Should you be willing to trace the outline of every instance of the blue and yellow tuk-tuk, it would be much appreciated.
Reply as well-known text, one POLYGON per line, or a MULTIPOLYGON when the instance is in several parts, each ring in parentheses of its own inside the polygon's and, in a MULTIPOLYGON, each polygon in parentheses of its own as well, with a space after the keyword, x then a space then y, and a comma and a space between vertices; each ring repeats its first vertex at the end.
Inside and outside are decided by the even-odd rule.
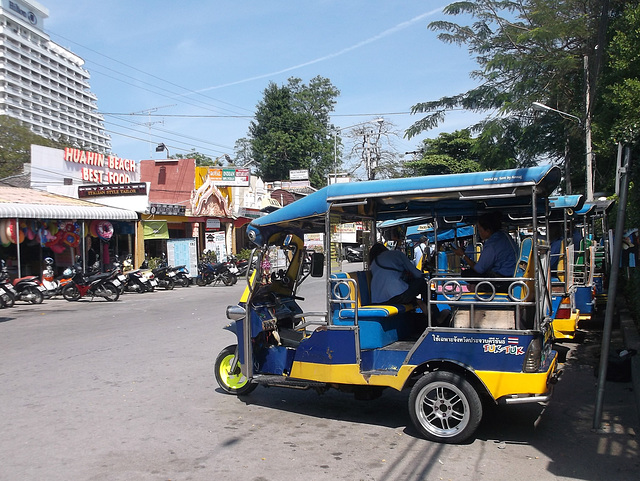
POLYGON ((544 166, 512 170, 372 181, 331 185, 252 222, 246 232, 256 247, 257 265, 238 304, 227 307, 228 327, 238 340, 224 349, 216 359, 214 371, 219 385, 228 394, 247 395, 259 385, 325 390, 333 388, 352 393, 363 399, 378 397, 387 388, 408 392, 409 415, 420 434, 430 440, 448 443, 462 442, 472 436, 481 420, 485 403, 512 404, 548 402, 557 378, 557 353, 552 349, 551 288, 548 244, 538 238, 538 229, 549 213, 548 198, 562 177, 558 167, 544 166), (418 312, 415 304, 387 305, 372 304, 370 290, 371 274, 365 261, 363 271, 342 272, 338 248, 332 243, 332 233, 344 222, 363 221, 366 243, 373 244, 378 222, 413 217, 473 223, 479 214, 498 210, 513 219, 530 219, 529 235, 520 242, 520 255, 513 277, 502 279, 463 279, 455 274, 423 279, 431 287, 428 304, 445 304, 452 314, 445 325, 437 325, 430 312, 418 312), (326 305, 322 311, 307 311, 297 289, 309 276, 325 278, 326 305), (324 251, 305 249, 304 238, 309 233, 324 233, 324 251), (461 289, 471 280, 477 282, 475 289, 461 289), (497 280, 508 285, 504 293, 495 285, 497 280))
POLYGON ((578 302, 586 310, 591 311, 584 297, 584 290, 579 288, 584 284, 584 270, 577 266, 580 246, 580 242, 577 236, 571 234, 577 229, 573 222, 575 213, 584 206, 584 195, 565 195, 563 196, 551 196, 550 201, 550 215, 548 219, 549 229, 546 234, 550 245, 550 257, 552 292, 552 313, 554 336, 555 340, 573 340, 577 335, 581 312, 578 302))

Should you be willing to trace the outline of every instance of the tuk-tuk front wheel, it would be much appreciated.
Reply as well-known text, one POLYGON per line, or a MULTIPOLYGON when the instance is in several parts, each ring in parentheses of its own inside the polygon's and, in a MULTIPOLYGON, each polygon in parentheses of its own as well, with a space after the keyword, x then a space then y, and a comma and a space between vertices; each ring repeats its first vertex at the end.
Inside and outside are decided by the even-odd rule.
POLYGON ((219 385, 226 394, 244 395, 248 394, 256 388, 258 384, 250 382, 242 373, 238 362, 236 369, 231 373, 231 368, 235 358, 237 345, 230 345, 223 349, 217 357, 214 369, 216 379, 219 385))
POLYGON ((425 438, 433 441, 445 443, 459 443, 470 437, 475 431, 479 424, 482 417, 482 404, 478 393, 468 381, 456 373, 444 371, 435 371, 424 374, 412 389, 409 398, 409 410, 411 419, 415 426, 425 438))

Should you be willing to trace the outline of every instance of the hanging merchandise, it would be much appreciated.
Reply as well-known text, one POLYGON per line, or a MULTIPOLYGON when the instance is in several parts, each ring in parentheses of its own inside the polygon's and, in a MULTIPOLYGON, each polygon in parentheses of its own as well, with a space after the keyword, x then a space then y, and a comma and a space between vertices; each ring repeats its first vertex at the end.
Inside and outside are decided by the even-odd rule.
POLYGON ((78 247, 80 238, 75 232, 65 232, 63 235, 63 239, 62 239, 65 244, 73 248, 78 247))
POLYGON ((99 238, 106 241, 110 240, 113 234, 113 225, 108 221, 100 221, 97 226, 97 231, 99 238))
POLYGON ((8 236, 7 235, 7 222, 11 222, 9 221, 11 220, 3 219, 1 220, 0 221, 0 243, 5 247, 6 247, 10 244, 10 240, 8 236))
POLYGON ((96 237, 97 239, 98 235, 97 228, 100 221, 95 220, 90 223, 89 232, 92 237, 96 237))
POLYGON ((46 224, 42 223, 44 224, 41 224, 38 230, 38 235, 40 242, 41 246, 44 247, 45 245, 49 240, 50 233, 47 228, 46 224))
POLYGON ((9 239, 11 243, 20 243, 24 241, 24 233, 19 229, 17 229, 15 220, 9 219, 6 224, 6 234, 9 239))
POLYGON ((30 221, 26 223, 26 234, 25 234, 28 240, 33 240, 36 238, 37 232, 37 227, 35 221, 30 221))

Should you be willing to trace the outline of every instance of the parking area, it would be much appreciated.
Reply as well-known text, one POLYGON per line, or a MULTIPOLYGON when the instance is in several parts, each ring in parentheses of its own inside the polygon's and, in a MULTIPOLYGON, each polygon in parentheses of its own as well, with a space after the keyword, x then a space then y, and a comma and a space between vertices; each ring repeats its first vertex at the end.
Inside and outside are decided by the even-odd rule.
MULTIPOLYGON (((592 431, 597 381, 593 371, 599 347, 599 330, 594 326, 580 343, 566 343, 559 347, 566 357, 565 371, 548 406, 517 406, 489 409, 474 439, 464 445, 443 445, 424 441, 412 427, 407 410, 407 393, 387 390, 374 401, 357 401, 349 394, 332 390, 320 396, 314 392, 260 387, 243 399, 224 394, 217 388, 212 369, 216 354, 235 339, 225 330, 224 308, 238 299, 243 285, 234 286, 195 287, 143 294, 125 294, 118 302, 46 300, 41 306, 22 305, 0 311, 0 417, 2 425, 0 479, 41 480, 205 480, 227 478, 246 480, 298 480, 302 474, 309 480, 482 479, 502 480, 527 479, 636 480, 640 464, 636 402, 632 383, 606 383, 602 431, 592 431)), ((312 278, 300 293, 321 307, 321 290, 312 278)), ((615 341, 623 339, 617 329, 615 341)))

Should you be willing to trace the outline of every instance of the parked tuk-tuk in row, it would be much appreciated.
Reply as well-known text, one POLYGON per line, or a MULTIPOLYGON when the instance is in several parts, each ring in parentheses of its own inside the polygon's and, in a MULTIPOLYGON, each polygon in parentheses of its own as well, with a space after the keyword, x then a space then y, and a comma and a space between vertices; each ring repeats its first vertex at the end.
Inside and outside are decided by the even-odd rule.
POLYGON ((215 360, 215 374, 220 387, 229 394, 247 395, 259 385, 315 389, 320 392, 332 388, 354 393, 358 398, 374 398, 387 388, 408 392, 408 411, 417 431, 428 440, 459 444, 473 435, 482 418, 486 403, 501 404, 541 403, 549 400, 559 375, 557 352, 553 349, 552 286, 549 243, 543 233, 549 229, 550 197, 560 181, 561 171, 552 165, 511 170, 371 181, 331 185, 252 222, 246 230, 258 256, 257 269, 246 280, 248 285, 237 305, 227 307, 228 328, 237 337, 215 360), (461 277, 459 258, 450 265, 424 274, 429 289, 428 312, 418 312, 414 304, 372 304, 370 287, 372 276, 367 263, 367 250, 376 240, 377 224, 414 218, 416 223, 429 223, 436 231, 462 225, 473 225, 481 214, 500 211, 510 232, 517 232, 518 260, 512 276, 497 279, 461 277), (342 272, 339 246, 332 242, 332 235, 342 223, 363 222, 365 251, 362 271, 342 272), (298 295, 300 285, 310 276, 324 279, 325 309, 318 312, 305 309, 305 300, 298 295), (313 233, 324 233, 324 250, 318 253, 305 249, 304 235, 313 233), (438 324, 432 313, 448 309, 452 313, 444 325, 438 324))

